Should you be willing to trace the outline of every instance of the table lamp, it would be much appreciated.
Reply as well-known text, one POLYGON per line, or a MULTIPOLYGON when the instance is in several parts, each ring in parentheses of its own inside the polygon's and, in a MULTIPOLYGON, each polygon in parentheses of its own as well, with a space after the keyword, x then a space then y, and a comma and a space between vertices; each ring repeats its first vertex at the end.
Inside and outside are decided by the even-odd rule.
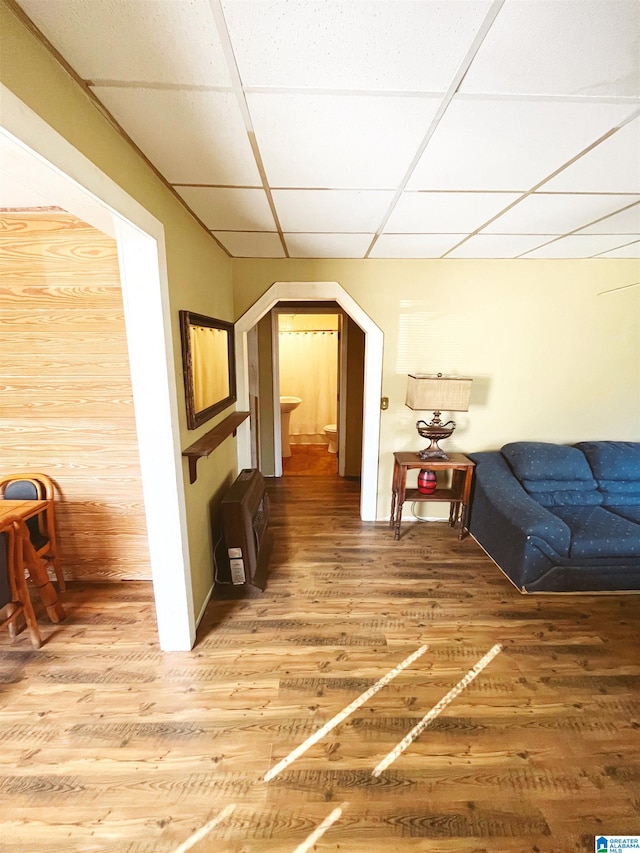
POLYGON ((414 374, 408 376, 407 390, 405 404, 412 410, 432 410, 435 417, 428 423, 423 420, 417 420, 416 427, 419 435, 430 440, 430 445, 416 454, 421 460, 436 459, 449 460, 448 456, 439 446, 438 442, 451 436, 456 426, 453 420, 443 423, 440 417, 442 411, 468 411, 472 379, 462 377, 444 376, 440 372, 436 375, 414 374))

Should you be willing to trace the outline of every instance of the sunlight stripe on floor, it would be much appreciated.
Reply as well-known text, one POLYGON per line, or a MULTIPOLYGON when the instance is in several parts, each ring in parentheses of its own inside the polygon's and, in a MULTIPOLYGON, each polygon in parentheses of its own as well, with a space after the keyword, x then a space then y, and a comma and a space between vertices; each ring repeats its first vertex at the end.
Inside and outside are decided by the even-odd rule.
POLYGON ((264 781, 268 782, 272 779, 343 721, 351 714, 365 703, 376 693, 385 686, 402 671, 408 667, 428 650, 428 645, 423 645, 415 652, 390 671, 371 687, 329 721, 265 774, 264 781))
POLYGON ((184 853, 195 845, 199 841, 203 839, 214 827, 226 819, 232 813, 235 808, 235 804, 228 806, 215 818, 210 821, 197 831, 178 847, 172 853, 184 853))
POLYGON ((502 650, 502 645, 496 644, 461 680, 458 684, 447 693, 438 703, 403 739, 373 770, 372 775, 377 777, 394 762, 432 721, 477 677, 502 650))
POLYGON ((341 816, 343 809, 342 807, 338 807, 331 812, 324 820, 292 853, 307 853, 321 837, 341 816))

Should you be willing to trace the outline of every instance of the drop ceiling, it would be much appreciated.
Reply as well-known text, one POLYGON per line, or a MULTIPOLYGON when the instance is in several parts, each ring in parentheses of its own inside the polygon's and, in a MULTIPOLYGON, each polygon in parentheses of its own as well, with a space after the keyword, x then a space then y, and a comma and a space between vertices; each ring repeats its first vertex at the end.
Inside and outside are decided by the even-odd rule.
POLYGON ((299 0, 19 0, 19 6, 230 256, 274 258, 638 258, 640 248, 640 0, 382 0, 299 0))

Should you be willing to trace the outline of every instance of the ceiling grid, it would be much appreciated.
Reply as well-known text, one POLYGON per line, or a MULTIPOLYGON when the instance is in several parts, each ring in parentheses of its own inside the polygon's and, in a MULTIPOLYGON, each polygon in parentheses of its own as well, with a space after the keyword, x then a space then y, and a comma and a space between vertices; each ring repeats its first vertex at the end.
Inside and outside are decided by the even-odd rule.
POLYGON ((51 0, 15 0, 22 11, 199 220, 232 257, 431 258, 640 258, 640 0, 393 0, 51 0))

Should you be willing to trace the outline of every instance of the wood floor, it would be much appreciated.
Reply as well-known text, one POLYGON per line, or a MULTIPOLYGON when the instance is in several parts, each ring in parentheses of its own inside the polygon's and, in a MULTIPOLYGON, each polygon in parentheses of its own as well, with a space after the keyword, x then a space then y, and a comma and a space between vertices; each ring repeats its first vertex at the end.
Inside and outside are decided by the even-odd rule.
POLYGON ((0 850, 7 853, 185 853, 303 853, 308 850, 348 853, 571 853, 594 850, 594 835, 640 833, 640 596, 519 596, 469 537, 460 542, 446 524, 405 524, 399 543, 386 524, 361 523, 357 518, 359 485, 334 478, 291 478, 269 483, 275 544, 268 587, 261 599, 210 603, 192 653, 160 654, 156 641, 151 590, 144 582, 74 586, 63 596, 69 616, 59 627, 42 622, 45 646, 34 652, 23 634, 12 644, 5 631, 0 634, 0 850), (424 644, 424 653, 270 781, 264 775, 424 644), (387 770, 372 776, 376 765, 434 708, 441 711, 387 770), (503 648, 472 681, 464 678, 496 643, 503 648))
POLYGON ((328 452, 327 445, 311 444, 313 445, 291 445, 291 456, 282 458, 283 468, 283 476, 287 477, 296 476, 315 476, 322 475, 337 476, 337 456, 328 452))

